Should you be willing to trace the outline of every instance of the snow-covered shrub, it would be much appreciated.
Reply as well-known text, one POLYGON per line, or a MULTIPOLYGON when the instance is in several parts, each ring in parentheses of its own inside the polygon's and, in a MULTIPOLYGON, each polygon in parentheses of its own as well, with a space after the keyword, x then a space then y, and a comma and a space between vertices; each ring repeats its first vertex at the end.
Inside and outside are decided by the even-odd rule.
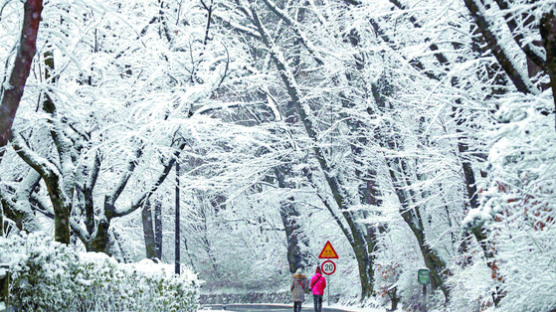
POLYGON ((490 175, 489 187, 485 192, 485 203, 482 209, 492 216, 489 226, 489 236, 493 242, 499 286, 503 296, 499 306, 502 311, 550 311, 556 307, 556 248, 556 204, 555 200, 556 188, 556 162, 554 158, 556 154, 556 133, 554 129, 554 115, 545 113, 553 109, 553 100, 550 92, 545 92, 542 96, 523 101, 504 101, 500 107, 499 119, 508 122, 500 127, 501 139, 494 144, 489 155, 489 163, 492 167, 490 175))
POLYGON ((24 311, 177 311, 194 312, 198 309, 199 284, 196 275, 187 269, 179 276, 173 275, 173 267, 169 265, 155 264, 148 260, 133 264, 122 264, 103 254, 93 253, 79 253, 70 247, 54 242, 43 235, 34 234, 24 237, 17 237, 8 239, 0 238, 0 262, 9 263, 11 276, 10 291, 10 304, 24 311))
POLYGON ((488 160, 489 173, 480 191, 481 207, 470 211, 462 225, 468 229, 481 224, 487 231, 489 242, 488 247, 493 256, 493 263, 488 265, 484 259, 483 253, 477 244, 472 250, 473 265, 455 271, 451 280, 453 299, 450 307, 454 310, 475 306, 482 311, 550 311, 556 307, 556 254, 556 204, 555 200, 556 188, 556 162, 554 158, 556 151, 556 135, 553 115, 547 114, 552 108, 553 104, 551 94, 545 92, 542 97, 519 98, 500 102, 497 114, 498 121, 489 137, 494 138, 489 151, 488 160), (500 301, 495 309, 492 294, 496 294, 500 301))

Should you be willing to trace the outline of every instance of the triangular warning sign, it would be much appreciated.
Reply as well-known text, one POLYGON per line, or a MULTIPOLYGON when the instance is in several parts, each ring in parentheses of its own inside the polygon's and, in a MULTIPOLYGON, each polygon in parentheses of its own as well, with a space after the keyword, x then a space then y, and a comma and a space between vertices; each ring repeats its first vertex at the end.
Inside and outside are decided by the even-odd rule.
POLYGON ((338 256, 336 252, 329 241, 327 241, 318 258, 321 259, 338 259, 338 256))

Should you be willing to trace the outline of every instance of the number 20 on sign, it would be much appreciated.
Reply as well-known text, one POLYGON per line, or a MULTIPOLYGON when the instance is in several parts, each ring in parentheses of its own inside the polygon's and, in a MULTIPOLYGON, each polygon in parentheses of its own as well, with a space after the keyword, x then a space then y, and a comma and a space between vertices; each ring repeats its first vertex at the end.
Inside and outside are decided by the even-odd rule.
POLYGON ((330 260, 327 260, 323 262, 321 266, 321 271, 322 269, 323 274, 328 275, 332 275, 336 270, 336 266, 334 262, 330 260))

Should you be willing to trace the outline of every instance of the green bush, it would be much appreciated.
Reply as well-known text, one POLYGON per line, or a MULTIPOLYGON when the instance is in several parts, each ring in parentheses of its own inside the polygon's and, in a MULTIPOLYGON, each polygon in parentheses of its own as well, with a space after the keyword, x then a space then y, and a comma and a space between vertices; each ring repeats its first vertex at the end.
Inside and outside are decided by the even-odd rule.
POLYGON ((194 312, 198 310, 199 283, 195 275, 186 268, 180 277, 173 274, 173 265, 156 264, 148 260, 133 264, 122 264, 103 254, 93 253, 79 253, 70 247, 57 243, 42 235, 33 234, 25 237, 0 238, 0 262, 9 263, 11 276, 10 291, 10 305, 21 311, 172 311, 194 312))

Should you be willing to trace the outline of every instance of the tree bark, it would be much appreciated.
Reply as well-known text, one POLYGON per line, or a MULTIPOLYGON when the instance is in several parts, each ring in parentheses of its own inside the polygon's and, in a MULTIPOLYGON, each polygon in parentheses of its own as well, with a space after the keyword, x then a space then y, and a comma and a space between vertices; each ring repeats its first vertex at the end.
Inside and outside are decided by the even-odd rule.
POLYGON ((0 201, 0 237, 3 237, 4 235, 4 210, 3 205, 0 201))
MULTIPOLYGON (((290 196, 280 202, 280 214, 286 237, 287 247, 287 258, 290 272, 293 273, 299 268, 306 268, 308 264, 309 255, 302 251, 301 244, 308 245, 307 240, 302 230, 301 224, 299 223, 298 219, 301 215, 294 205, 295 200, 293 196, 290 196)), ((279 188, 286 190, 289 189, 283 172, 291 172, 291 168, 285 169, 286 166, 282 166, 274 169, 279 188)))
POLYGON ((93 162, 92 169, 89 175, 88 180, 82 190, 83 197, 84 197, 85 223, 88 235, 93 235, 95 224, 94 199, 93 201, 93 190, 96 184, 100 170, 101 162, 99 153, 98 151, 95 155, 93 162))
POLYGON ((49 196, 51 201, 55 216, 55 240, 68 245, 70 241, 70 225, 71 201, 66 194, 63 177, 57 168, 46 159, 41 157, 26 147, 19 144, 17 136, 13 136, 12 143, 18 155, 30 166, 40 174, 47 187, 49 196))
POLYGON ((162 224, 162 215, 161 208, 162 204, 160 200, 155 200, 154 205, 154 231, 155 255, 160 261, 162 258, 162 243, 163 239, 162 224))
POLYGON ((553 11, 549 13, 545 13, 541 19, 540 28, 540 33, 543 40, 543 45, 545 49, 546 53, 546 63, 550 78, 550 85, 552 89, 555 108, 554 115, 555 113, 555 130, 556 128, 556 17, 553 11))
POLYGON ((175 188, 175 242, 174 240, 175 248, 175 253, 174 251, 175 259, 175 272, 178 276, 180 273, 180 264, 181 260, 180 245, 180 179, 180 172, 179 161, 176 161, 175 164, 176 183, 175 188))
MULTIPOLYGON (((2 86, 3 95, 0 106, 0 148, 4 147, 7 143, 11 136, 11 128, 25 88, 27 78, 28 78, 33 58, 36 52, 36 42, 42 10, 42 0, 27 0, 24 5, 24 12, 23 25, 20 36, 19 45, 13 67, 9 80, 8 87, 2 86)), ((4 149, 0 149, 0 162, 4 153, 4 149)))
POLYGON ((146 258, 149 259, 156 257, 155 246, 155 238, 153 226, 151 203, 147 202, 143 207, 141 211, 144 238, 145 246, 146 258))

